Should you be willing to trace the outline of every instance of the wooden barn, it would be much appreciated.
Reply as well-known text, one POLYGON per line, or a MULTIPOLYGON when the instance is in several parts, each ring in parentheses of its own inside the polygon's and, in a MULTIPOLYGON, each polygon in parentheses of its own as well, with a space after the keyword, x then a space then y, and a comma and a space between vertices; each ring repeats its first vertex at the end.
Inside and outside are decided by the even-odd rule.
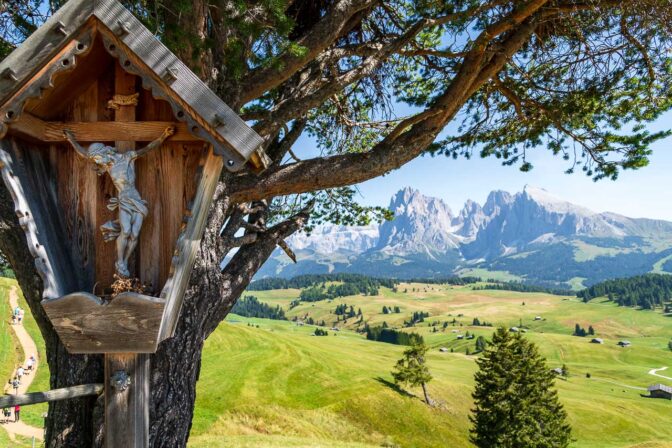
POLYGON ((651 398, 660 398, 665 399, 672 400, 672 387, 661 384, 657 384, 648 387, 647 389, 651 398))

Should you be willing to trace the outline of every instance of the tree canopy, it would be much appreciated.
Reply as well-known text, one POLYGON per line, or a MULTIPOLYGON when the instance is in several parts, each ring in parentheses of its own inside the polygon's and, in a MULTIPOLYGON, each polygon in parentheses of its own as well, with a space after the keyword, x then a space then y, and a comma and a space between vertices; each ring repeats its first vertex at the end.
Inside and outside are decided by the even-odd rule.
POLYGON ((432 380, 432 376, 426 364, 426 354, 428 350, 427 346, 422 342, 416 342, 404 351, 402 358, 398 360, 392 373, 396 385, 409 385, 415 387, 422 387, 425 398, 425 402, 429 405, 434 404, 429 396, 426 385, 432 380))
MULTIPOLYGON (((668 136, 668 132, 649 133, 646 125, 670 108, 672 17, 671 0, 387 0, 241 0, 130 0, 122 2, 263 136, 268 168, 262 172, 223 173, 217 189, 175 337, 163 343, 152 357, 151 442, 157 446, 183 446, 188 438, 203 341, 219 324, 277 245, 292 253, 283 240, 300 229, 324 222, 360 224, 390 216, 386 210, 358 205, 355 184, 393 171, 422 154, 453 157, 494 156, 525 171, 532 168, 527 156, 531 150, 545 148, 558 156, 565 171, 582 171, 595 179, 616 178, 621 171, 647 165, 652 141, 668 136), (315 147, 298 151, 301 136, 309 136, 315 147), (234 249, 238 249, 222 267, 221 262, 234 249)), ((45 336, 54 387, 103 380, 101 358, 69 356, 39 308, 42 287, 6 189, 2 188, 0 199, 0 250, 7 256, 45 336)), ((0 58, 10 53, 65 0, 11 0, 0 3, 0 58)), ((51 446, 91 446, 99 433, 94 401, 76 408, 63 402, 50 406, 46 435, 51 446)))

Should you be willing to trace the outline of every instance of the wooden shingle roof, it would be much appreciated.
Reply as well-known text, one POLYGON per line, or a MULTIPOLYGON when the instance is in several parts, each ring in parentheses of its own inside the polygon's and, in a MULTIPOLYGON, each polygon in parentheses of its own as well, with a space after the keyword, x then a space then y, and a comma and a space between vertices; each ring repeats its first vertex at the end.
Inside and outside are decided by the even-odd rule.
POLYGON ((672 394, 672 387, 661 384, 656 384, 648 387, 648 391, 650 392, 658 390, 661 390, 668 393, 672 394))
MULTIPOLYGON (((94 18, 107 38, 107 50, 120 61, 128 72, 142 75, 144 88, 150 88, 156 97, 170 97, 178 119, 187 122, 194 135, 211 143, 217 153, 225 158, 225 166, 232 171, 240 170, 259 150, 263 142, 262 138, 253 130, 180 60, 164 45, 128 10, 116 0, 70 0, 20 46, 0 63, 0 105, 4 104, 56 54, 80 32, 82 28, 94 18), (120 48, 108 42, 120 43, 120 48)), ((12 117, 0 117, 5 122, 12 117)))

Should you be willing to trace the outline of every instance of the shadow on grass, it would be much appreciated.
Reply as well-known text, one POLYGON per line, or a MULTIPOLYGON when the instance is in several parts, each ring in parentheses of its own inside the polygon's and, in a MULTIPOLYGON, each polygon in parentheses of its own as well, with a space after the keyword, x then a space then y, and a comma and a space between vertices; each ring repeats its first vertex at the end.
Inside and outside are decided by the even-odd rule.
POLYGON ((376 377, 375 380, 403 396, 411 398, 417 398, 415 395, 408 392, 400 387, 394 383, 381 377, 376 377))

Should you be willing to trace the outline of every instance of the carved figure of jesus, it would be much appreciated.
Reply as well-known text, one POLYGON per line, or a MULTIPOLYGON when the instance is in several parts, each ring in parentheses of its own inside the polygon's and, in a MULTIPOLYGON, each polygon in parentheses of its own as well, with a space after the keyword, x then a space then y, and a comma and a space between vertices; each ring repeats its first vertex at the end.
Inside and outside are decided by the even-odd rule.
POLYGON ((108 203, 108 210, 118 210, 118 218, 100 226, 106 242, 116 240, 117 259, 115 263, 115 269, 118 275, 127 278, 131 276, 128 267, 128 260, 136 247, 143 221, 149 212, 146 200, 142 199, 136 185, 135 159, 144 155, 161 146, 164 141, 175 133, 175 127, 168 127, 159 138, 152 142, 143 149, 121 153, 114 148, 101 143, 93 143, 86 150, 77 142, 73 133, 68 130, 64 130, 64 135, 74 148, 77 154, 83 158, 95 163, 98 174, 109 173, 118 195, 108 203))

